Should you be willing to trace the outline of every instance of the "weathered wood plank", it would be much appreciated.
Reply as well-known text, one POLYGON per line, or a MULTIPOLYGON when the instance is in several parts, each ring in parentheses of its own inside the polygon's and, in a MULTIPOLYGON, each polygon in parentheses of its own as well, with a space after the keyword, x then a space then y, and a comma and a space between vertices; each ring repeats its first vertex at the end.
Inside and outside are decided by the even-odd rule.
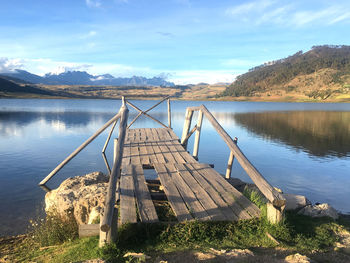
POLYGON ((215 170, 209 167, 208 165, 204 164, 199 164, 200 167, 206 167, 206 171, 210 172, 215 175, 216 175, 216 179, 226 191, 232 194, 242 208, 243 208, 251 215, 255 217, 259 217, 261 212, 259 208, 234 187, 229 183, 215 170))
POLYGON ((203 221, 207 221, 213 219, 208 214, 204 207, 202 205, 198 200, 196 196, 192 190, 198 186, 198 184, 193 185, 192 184, 191 189, 179 174, 177 169, 176 169, 174 164, 170 163, 169 163, 165 165, 170 174, 171 177, 183 199, 186 203, 190 210, 191 214, 193 214, 195 218, 203 221))
POLYGON ((165 144, 165 138, 161 138, 158 133, 157 131, 158 130, 154 128, 153 127, 152 132, 154 135, 154 137, 157 142, 157 144, 164 158, 166 163, 174 163, 176 162, 174 157, 169 150, 165 144))
POLYGON ((78 228, 79 237, 81 238, 83 237, 98 236, 100 232, 100 224, 81 224, 83 225, 79 225, 78 228))
POLYGON ((227 204, 224 200, 212 185, 190 164, 185 164, 186 168, 191 171, 192 174, 194 178, 210 196, 213 201, 219 206, 225 216, 227 220, 233 221, 237 221, 239 219, 238 218, 234 212, 233 212, 228 203, 227 204))
POLYGON ((174 159, 174 163, 184 163, 186 162, 179 152, 177 150, 174 144, 178 142, 172 139, 167 131, 167 129, 157 129, 158 135, 159 133, 160 138, 162 138, 169 151, 172 155, 174 159))
POLYGON ((170 172, 167 170, 164 164, 156 163, 158 164, 154 164, 155 169, 159 177, 165 192, 172 208, 178 220, 181 222, 188 220, 192 220, 193 218, 188 209, 176 187, 171 178, 170 172))
POLYGON ((141 222, 151 223, 154 222, 159 222, 158 217, 153 203, 147 186, 146 181, 144 177, 143 170, 141 165, 133 165, 132 169, 133 171, 133 176, 135 187, 135 192, 139 213, 141 222))
POLYGON ((177 151, 182 157, 185 161, 187 163, 196 163, 197 161, 186 151, 184 147, 180 144, 176 135, 172 130, 168 129, 166 130, 170 136, 173 140, 173 144, 177 151))
POLYGON ((136 223, 137 221, 136 210, 134 190, 134 183, 132 171, 132 167, 133 166, 129 165, 128 166, 124 166, 122 169, 122 174, 120 180, 120 210, 121 222, 122 224, 130 222, 131 223, 136 223))
POLYGON ((164 163, 166 162, 162 153, 159 147, 155 138, 154 137, 154 132, 153 134, 152 129, 148 129, 147 128, 146 133, 149 138, 152 138, 152 141, 149 143, 152 148, 155 155, 158 163, 164 163))
POLYGON ((198 164, 191 164, 193 168, 197 170, 202 176, 208 180, 208 181, 216 190, 222 197, 229 206, 237 216, 240 219, 250 219, 251 217, 238 203, 234 197, 233 195, 226 191, 218 181, 217 176, 210 171, 215 169, 209 168, 212 170, 210 170, 206 167, 201 166, 198 162, 198 164))
POLYGON ((175 164, 175 166, 179 174, 187 185, 192 188, 191 189, 196 197, 202 205, 212 220, 223 221, 228 219, 225 217, 220 209, 212 199, 210 196, 201 186, 194 178, 193 176, 186 168, 183 164, 175 164))

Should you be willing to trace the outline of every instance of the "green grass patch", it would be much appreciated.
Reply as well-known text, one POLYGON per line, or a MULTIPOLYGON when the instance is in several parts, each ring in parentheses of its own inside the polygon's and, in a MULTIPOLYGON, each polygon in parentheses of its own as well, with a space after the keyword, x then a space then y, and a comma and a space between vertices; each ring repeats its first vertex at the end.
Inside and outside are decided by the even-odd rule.
MULTIPOLYGON (((169 252, 189 250, 199 250, 204 251, 210 248, 221 249, 244 248, 273 248, 277 246, 266 234, 267 232, 279 241, 279 246, 291 250, 308 253, 315 251, 329 251, 338 239, 337 233, 350 227, 350 219, 342 217, 337 221, 327 218, 315 218, 299 215, 294 212, 286 212, 283 222, 273 225, 266 220, 266 200, 256 191, 246 188, 243 193, 262 210, 262 217, 258 218, 236 222, 211 222, 195 221, 173 224, 125 224, 118 229, 118 243, 106 246, 102 249, 98 249, 98 237, 78 239, 76 235, 76 229, 72 231, 73 224, 69 225, 66 219, 58 217, 48 218, 36 226, 36 230, 31 233, 36 233, 37 237, 32 236, 24 243, 22 248, 16 256, 16 260, 26 262, 34 261, 39 262, 71 262, 97 258, 101 258, 113 262, 138 262, 133 259, 122 257, 128 252, 144 253, 151 256, 155 256, 169 252), (42 250, 42 246, 49 246, 42 250)), ((169 209, 165 207, 163 213, 167 214, 169 209)))

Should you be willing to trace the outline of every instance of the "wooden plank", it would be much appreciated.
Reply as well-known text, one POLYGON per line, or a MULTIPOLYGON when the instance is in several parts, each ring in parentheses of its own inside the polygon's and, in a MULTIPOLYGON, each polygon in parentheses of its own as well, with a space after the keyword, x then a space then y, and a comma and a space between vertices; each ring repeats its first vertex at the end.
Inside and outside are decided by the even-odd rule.
POLYGON ((186 203, 191 213, 195 218, 200 220, 203 221, 207 221, 213 219, 208 214, 204 207, 202 205, 198 200, 196 196, 193 191, 193 188, 197 188, 195 187, 199 184, 191 185, 191 189, 180 175, 174 164, 169 163, 165 165, 167 169, 170 173, 170 175, 173 181, 182 197, 182 198, 186 203))
POLYGON ((166 162, 162 153, 154 137, 154 135, 152 131, 152 129, 147 129, 146 132, 149 138, 152 138, 152 142, 151 140, 150 144, 156 157, 158 163, 164 163, 166 162))
POLYGON ((98 236, 100 232, 100 224, 81 224, 83 225, 79 225, 78 228, 79 238, 85 237, 98 236))
POLYGON ((133 166, 129 165, 128 166, 124 166, 122 169, 122 174, 120 180, 120 210, 121 222, 122 224, 130 222, 131 223, 136 223, 137 221, 136 210, 135 202, 134 189, 134 183, 132 171, 132 167, 133 166))
POLYGON ((208 110, 204 105, 201 105, 201 110, 209 121, 213 126, 229 147, 235 156, 235 157, 242 167, 247 173, 260 190, 264 195, 274 206, 281 207, 285 205, 286 201, 282 195, 272 187, 254 166, 250 162, 240 149, 235 143, 232 139, 217 121, 215 118, 208 110))
POLYGON ((186 164, 185 167, 189 170, 191 171, 193 177, 210 196, 211 198, 220 208, 222 212, 225 216, 227 220, 233 221, 237 221, 239 219, 229 206, 220 195, 206 179, 195 169, 189 164, 186 164))
POLYGON ((160 179, 162 185, 172 208, 178 220, 181 222, 188 220, 192 220, 193 218, 189 211, 173 181, 171 178, 171 172, 169 172, 166 168, 164 164, 156 163, 158 164, 154 164, 155 169, 160 179))
POLYGON ((212 220, 221 221, 227 220, 226 216, 224 216, 224 215, 220 209, 212 199, 208 193, 202 188, 200 184, 196 181, 192 175, 186 168, 183 164, 175 164, 175 166, 179 174, 187 185, 189 186, 210 217, 211 217, 212 220))
POLYGON ((160 138, 160 136, 158 134, 157 129, 153 128, 152 131, 153 134, 159 148, 164 158, 166 163, 174 163, 176 162, 174 157, 173 157, 171 153, 165 144, 165 138, 160 138))
POLYGON ((158 135, 159 133, 160 138, 163 138, 165 144, 169 151, 172 155, 174 159, 174 162, 172 163, 184 163, 186 162, 179 152, 177 150, 174 144, 175 143, 173 139, 172 139, 167 131, 167 129, 157 129, 158 135))
POLYGON ((197 163, 197 161, 187 152, 183 146, 179 143, 178 138, 174 132, 172 130, 168 129, 166 130, 171 137, 172 138, 176 139, 176 142, 174 139, 173 144, 174 145, 176 149, 180 154, 187 164, 188 163, 197 163))
POLYGON ((147 186, 146 181, 144 177, 143 170, 141 165, 138 165, 134 166, 134 164, 132 168, 133 172, 135 188, 135 192, 139 213, 141 222, 151 223, 154 222, 159 222, 158 217, 147 186))
POLYGON ((206 164, 199 164, 199 166, 204 167, 206 167, 207 171, 212 171, 210 172, 217 176, 215 177, 217 180, 221 185, 227 192, 231 193, 238 202, 240 206, 246 210, 249 214, 255 217, 259 217, 261 212, 259 208, 228 182, 215 170, 211 168, 206 164))
POLYGON ((233 195, 226 191, 218 181, 216 175, 211 172, 215 169, 209 168, 212 170, 210 170, 206 167, 202 166, 198 163, 199 164, 191 164, 192 168, 196 169, 216 190, 222 197, 229 206, 240 220, 243 219, 248 219, 252 218, 238 203, 234 197, 233 195))

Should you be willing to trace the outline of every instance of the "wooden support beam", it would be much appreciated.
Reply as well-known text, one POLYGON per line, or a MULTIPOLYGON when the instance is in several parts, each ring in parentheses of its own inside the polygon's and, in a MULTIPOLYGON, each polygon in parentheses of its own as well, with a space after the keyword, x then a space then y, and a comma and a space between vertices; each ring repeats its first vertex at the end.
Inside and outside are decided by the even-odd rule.
POLYGON ((183 143, 183 145, 187 145, 189 139, 192 135, 197 129, 197 125, 195 125, 192 129, 187 135, 183 143))
POLYGON ((117 123, 117 119, 113 124, 108 136, 104 145, 103 150, 102 148, 102 153, 105 153, 105 151, 107 147, 112 134, 117 123))
POLYGON ((117 145, 117 149, 113 167, 111 173, 107 190, 106 201, 104 209, 104 215, 101 221, 100 230, 101 228, 100 235, 100 246, 103 246, 105 242, 110 243, 114 237, 108 238, 108 234, 105 238, 105 233, 112 232, 111 229, 112 225, 117 223, 113 222, 113 218, 114 208, 116 200, 116 193, 117 181, 119 180, 121 171, 121 166, 123 154, 124 144, 126 132, 126 128, 128 115, 128 109, 124 103, 120 110, 121 118, 119 128, 119 137, 117 145))
POLYGON ((198 113, 198 118, 196 126, 197 127, 196 130, 194 145, 193 152, 193 156, 196 160, 198 159, 199 145, 200 139, 201 129, 203 118, 203 112, 200 110, 198 113))
POLYGON ((104 152, 102 152, 102 156, 104 160, 107 170, 110 176, 111 171, 107 158, 104 152))
POLYGON ((53 170, 52 170, 50 174, 45 177, 39 184, 39 185, 43 185, 48 181, 60 170, 72 159, 81 151, 88 145, 99 135, 114 122, 118 120, 121 116, 119 112, 107 122, 97 131, 74 151, 63 161, 53 170))
MULTIPOLYGON (((225 177, 227 179, 229 179, 231 176, 232 167, 234 159, 234 155, 232 151, 230 151, 230 155, 229 157, 228 164, 225 177)), ((234 141, 237 145, 238 138, 236 137, 235 136, 234 141)))
MULTIPOLYGON (((191 124, 193 114, 193 110, 191 110, 188 108, 186 109, 185 120, 181 141, 181 143, 185 149, 186 151, 187 147, 187 143, 186 138, 188 134, 191 124)), ((188 141, 188 138, 187 139, 188 141)))

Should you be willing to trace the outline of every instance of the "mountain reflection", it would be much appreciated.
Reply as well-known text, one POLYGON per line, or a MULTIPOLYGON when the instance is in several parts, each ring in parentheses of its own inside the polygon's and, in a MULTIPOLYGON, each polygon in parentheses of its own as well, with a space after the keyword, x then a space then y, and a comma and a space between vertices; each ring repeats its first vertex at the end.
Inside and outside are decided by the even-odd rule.
POLYGON ((309 111, 296 111, 292 112, 274 112, 252 113, 241 113, 233 115, 237 123, 242 126, 256 134, 272 140, 278 140, 286 144, 305 151, 315 156, 323 157, 330 156, 336 156, 340 157, 347 156, 350 152, 350 112, 331 112, 319 111, 315 112, 309 111))

